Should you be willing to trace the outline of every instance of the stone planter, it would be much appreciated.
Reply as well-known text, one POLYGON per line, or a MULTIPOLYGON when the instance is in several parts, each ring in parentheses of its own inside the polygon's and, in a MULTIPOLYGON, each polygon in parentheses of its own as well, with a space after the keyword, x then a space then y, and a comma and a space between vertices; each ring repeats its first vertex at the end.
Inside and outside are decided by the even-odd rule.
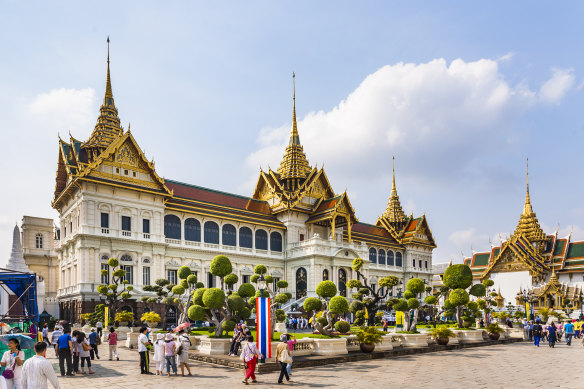
POLYGON ((200 353, 210 355, 227 355, 229 352, 231 343, 231 339, 212 338, 206 337, 201 337, 200 342, 198 349, 200 353))
POLYGON ((138 338, 140 334, 137 332, 129 332, 128 334, 127 332, 127 337, 125 343, 125 347, 133 349, 133 348, 137 348, 138 342, 138 338))
POLYGON ((359 351, 360 349, 360 343, 357 339, 355 335, 351 335, 347 337, 346 338, 346 346, 348 351, 350 352, 355 351, 359 351))
POLYGON ((315 347, 315 355, 333 355, 348 354, 347 346, 347 342, 345 338, 319 339, 313 339, 315 347))
POLYGON ((463 331, 465 330, 460 330, 458 331, 454 331, 456 334, 459 341, 459 343, 463 344, 468 343, 474 343, 483 341, 483 332, 485 331, 479 330, 471 330, 463 331))
POLYGON ((361 352, 366 353, 372 353, 375 349, 375 344, 360 343, 360 348, 361 352))
POLYGON ((499 340, 500 336, 500 334, 498 333, 488 333, 488 337, 489 339, 494 341, 499 340))
POLYGON ((146 322, 147 326, 150 328, 155 328, 157 327, 159 323, 157 322, 146 322))
MULTIPOLYGON (((294 344, 294 349, 292 353, 293 356, 303 356, 310 355, 314 354, 315 350, 314 339, 308 338, 302 338, 304 339, 299 339, 295 345, 294 344)), ((273 345, 271 350, 275 350, 274 345, 273 345)))
POLYGON ((283 322, 278 322, 275 324, 274 331, 274 332, 278 332, 283 333, 287 332, 286 324, 283 322))
POLYGON ((449 342, 450 338, 448 337, 443 338, 437 337, 433 340, 435 340, 436 344, 443 346, 447 345, 449 342))
POLYGON ((400 347, 403 345, 404 339, 402 334, 394 334, 392 335, 391 336, 391 342, 392 348, 399 347, 400 347))
MULTIPOLYGON (((376 345, 376 350, 379 351, 386 351, 393 350, 394 345, 393 347, 394 342, 393 341, 395 337, 395 336, 390 335, 386 335, 382 337, 382 343, 376 345)), ((398 342, 397 338, 395 342, 398 342)))
POLYGON ((121 326, 116 330, 116 332, 118 335, 118 341, 127 339, 127 334, 131 332, 130 328, 121 326))
POLYGON ((120 327, 127 327, 129 323, 128 321, 120 321, 119 324, 120 327))
POLYGON ((421 334, 399 334, 403 336, 403 341, 402 346, 407 347, 427 347, 428 345, 428 340, 429 336, 427 334, 423 333, 421 334))

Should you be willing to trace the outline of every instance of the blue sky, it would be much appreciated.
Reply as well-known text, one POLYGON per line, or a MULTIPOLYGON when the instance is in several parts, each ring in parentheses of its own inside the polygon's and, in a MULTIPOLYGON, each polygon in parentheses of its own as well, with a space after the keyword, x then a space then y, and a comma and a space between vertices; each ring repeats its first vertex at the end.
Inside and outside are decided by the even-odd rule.
POLYGON ((360 221, 373 223, 385 207, 391 184, 391 156, 396 155, 398 193, 407 213, 426 213, 438 245, 434 262, 459 261, 463 252, 488 249, 489 241, 514 231, 525 195, 525 158, 530 157, 531 199, 546 232, 552 233, 560 223, 560 233, 584 240, 582 192, 583 98, 582 3, 490 2, 486 4, 463 2, 248 2, 120 2, 116 4, 69 2, 33 3, 2 1, 0 20, 0 132, 0 165, 4 186, 0 199, 0 246, 3 262, 9 256, 12 226, 24 215, 57 217, 50 207, 57 163, 57 133, 67 139, 69 130, 77 139, 87 139, 95 123, 105 84, 106 36, 111 36, 111 71, 115 99, 124 127, 131 121, 132 133, 162 176, 207 187, 250 195, 260 166, 278 168, 291 122, 291 73, 296 71, 297 103, 300 136, 311 164, 323 165, 336 192, 347 190, 360 221))

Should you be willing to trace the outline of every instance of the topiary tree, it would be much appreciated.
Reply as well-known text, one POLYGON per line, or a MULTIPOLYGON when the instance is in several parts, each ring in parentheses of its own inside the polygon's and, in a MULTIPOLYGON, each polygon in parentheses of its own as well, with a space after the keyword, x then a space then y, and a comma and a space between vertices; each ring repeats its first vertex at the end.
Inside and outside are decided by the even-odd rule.
MULTIPOLYGON (((273 277, 269 275, 265 275, 267 272, 267 266, 259 264, 254 267, 255 274, 250 278, 250 282, 258 283, 263 274, 266 285, 266 289, 262 292, 267 294, 271 299, 270 309, 271 327, 271 333, 273 334, 276 323, 285 321, 286 316, 284 311, 278 308, 283 304, 287 303, 291 299, 292 295, 282 291, 288 288, 288 282, 284 280, 279 280, 274 287, 273 284, 273 277), (281 311, 282 312, 278 315, 277 311, 281 311)), ((255 308, 255 298, 249 300, 250 305, 255 308)), ((258 298, 261 291, 257 291, 258 298)))
POLYGON ((134 287, 126 280, 122 280, 126 276, 126 271, 119 267, 119 260, 113 257, 108 260, 108 269, 101 270, 101 275, 107 277, 111 274, 109 285, 102 284, 97 287, 97 292, 101 295, 105 296, 106 304, 110 309, 110 315, 114 316, 118 309, 121 302, 128 300, 132 297, 131 293, 134 287))
POLYGON ((367 321, 370 326, 375 324, 376 316, 377 312, 384 307, 387 307, 385 300, 394 287, 399 284, 399 279, 394 276, 389 276, 381 278, 377 281, 377 288, 369 283, 366 277, 361 271, 364 261, 360 258, 353 259, 352 267, 357 275, 357 279, 349 280, 346 285, 350 288, 355 288, 359 291, 351 296, 362 304, 359 305, 351 304, 350 311, 356 315, 358 311, 364 311, 357 318, 357 325, 361 324, 365 317, 368 317, 367 321))
POLYGON ((446 308, 454 311, 459 328, 464 328, 463 320, 469 322, 480 315, 479 310, 479 304, 470 301, 470 296, 481 297, 485 296, 486 292, 487 283, 472 285, 473 277, 470 267, 464 264, 458 264, 454 265, 450 265, 446 270, 443 277, 444 287, 448 288, 448 304, 444 303, 446 308), (463 310, 468 311, 468 315, 463 315, 463 310))
POLYGON ((394 303, 393 308, 397 311, 405 312, 404 313, 405 331, 416 331, 416 327, 418 318, 418 309, 420 305, 420 302, 417 297, 426 290, 424 282, 418 278, 411 278, 406 285, 406 290, 404 293, 404 298, 398 299, 396 303, 394 303))
POLYGON ((183 266, 178 269, 177 274, 180 281, 178 285, 173 286, 169 283, 164 286, 168 289, 170 286, 170 292, 165 300, 168 304, 176 306, 179 312, 179 324, 184 323, 188 321, 188 309, 191 305, 192 301, 193 293, 197 288, 197 277, 193 274, 188 266, 183 266))
POLYGON ((337 286, 331 281, 322 281, 317 285, 316 294, 321 298, 310 297, 305 300, 303 306, 304 310, 308 312, 312 312, 312 321, 314 326, 319 333, 328 336, 330 336, 334 327, 334 319, 333 315, 341 315, 349 310, 349 304, 345 297, 341 296, 336 296, 337 292, 337 286), (324 311, 320 312, 324 306, 324 311))
POLYGON ((255 295, 255 288, 250 283, 242 284, 237 292, 231 291, 233 285, 238 282, 238 277, 231 273, 232 269, 232 265, 230 261, 226 256, 218 255, 211 261, 210 271, 212 275, 220 278, 221 284, 221 288, 205 288, 195 281, 195 287, 190 294, 190 305, 186 311, 188 318, 194 321, 201 320, 206 318, 216 326, 215 333, 215 337, 219 337, 225 332, 232 330, 236 320, 247 319, 251 316, 251 311, 245 299, 255 295))

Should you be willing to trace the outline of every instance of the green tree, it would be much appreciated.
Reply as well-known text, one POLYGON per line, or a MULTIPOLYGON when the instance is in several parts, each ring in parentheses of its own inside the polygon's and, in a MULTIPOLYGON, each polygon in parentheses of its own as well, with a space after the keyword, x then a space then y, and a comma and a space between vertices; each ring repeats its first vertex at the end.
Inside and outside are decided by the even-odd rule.
POLYGON ((444 305, 444 308, 455 313, 458 325, 461 329, 464 325, 463 320, 471 322, 475 318, 480 316, 479 308, 483 305, 482 303, 470 301, 470 296, 478 297, 482 297, 486 295, 486 288, 492 285, 492 281, 488 280, 480 284, 473 284, 473 276, 470 267, 464 264, 458 264, 456 265, 450 265, 446 270, 443 277, 444 286, 448 295, 444 305))
POLYGON ((108 260, 108 269, 101 270, 102 276, 109 276, 109 284, 102 284, 97 287, 97 292, 101 295, 105 296, 106 301, 106 305, 110 307, 110 316, 113 317, 119 308, 121 302, 131 299, 132 295, 131 294, 133 287, 127 280, 123 280, 126 274, 126 271, 119 267, 119 260, 113 257, 108 260))
POLYGON ((377 312, 384 307, 390 308, 384 302, 389 294, 399 283, 399 279, 394 276, 389 276, 381 278, 377 281, 377 285, 370 284, 366 277, 361 271, 364 261, 360 258, 353 259, 352 267, 357 275, 357 279, 352 279, 347 282, 347 287, 360 290, 352 296, 356 300, 362 303, 356 311, 357 305, 352 305, 353 309, 349 311, 356 315, 357 311, 362 311, 357 320, 358 325, 362 321, 365 316, 365 310, 367 314, 368 325, 374 325, 377 312))
POLYGON ((405 330, 408 331, 416 331, 418 311, 420 304, 418 298, 426 289, 424 282, 418 278, 412 278, 407 282, 403 300, 398 298, 397 302, 393 304, 393 308, 397 311, 404 312, 405 330))
POLYGON ((187 322, 188 318, 188 308, 191 307, 193 294, 197 287, 197 277, 193 274, 188 266, 183 266, 178 269, 177 274, 180 281, 178 285, 174 285, 170 289, 169 299, 171 299, 170 303, 178 308, 179 312, 179 324, 187 322))
POLYGON ((319 332, 321 334, 330 336, 333 330, 335 322, 333 315, 337 316, 343 314, 349 310, 349 304, 345 297, 341 296, 336 296, 337 292, 337 286, 331 281, 322 281, 317 285, 316 294, 321 298, 311 297, 307 298, 303 304, 304 311, 312 312, 312 320, 315 327, 319 332), (320 317, 318 315, 324 306, 325 308, 320 317))

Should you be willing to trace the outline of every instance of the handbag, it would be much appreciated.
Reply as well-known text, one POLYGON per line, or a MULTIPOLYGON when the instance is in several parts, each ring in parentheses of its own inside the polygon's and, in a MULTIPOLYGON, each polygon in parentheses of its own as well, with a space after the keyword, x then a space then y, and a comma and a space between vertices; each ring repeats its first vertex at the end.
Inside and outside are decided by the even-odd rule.
POLYGON ((283 358, 282 362, 288 364, 292 364, 292 358, 288 350, 286 350, 286 352, 283 358))
POLYGON ((97 345, 101 345, 102 342, 101 337, 97 336, 96 337, 95 344, 97 345))
POLYGON ((86 343, 82 343, 82 347, 84 351, 88 351, 92 350, 92 347, 90 346, 86 343))
POLYGON ((4 370, 2 373, 2 377, 4 377, 6 379, 13 379, 14 377, 14 371, 16 364, 16 359, 11 369, 7 367, 4 370))

